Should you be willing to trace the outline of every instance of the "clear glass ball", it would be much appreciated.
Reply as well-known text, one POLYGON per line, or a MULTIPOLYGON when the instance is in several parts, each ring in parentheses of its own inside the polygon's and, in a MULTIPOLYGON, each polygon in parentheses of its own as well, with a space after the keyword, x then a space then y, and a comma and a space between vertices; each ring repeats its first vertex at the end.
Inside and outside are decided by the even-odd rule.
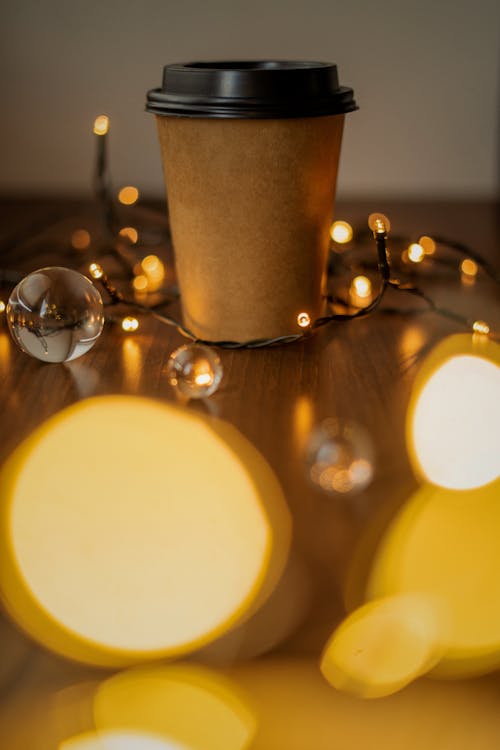
POLYGON ((372 440, 366 430, 353 422, 329 418, 324 421, 312 434, 308 444, 307 457, 307 464, 309 476, 312 482, 328 493, 335 494, 345 494, 359 492, 367 487, 373 478, 374 468, 374 452, 372 440))
POLYGON ((45 362, 64 362, 72 360, 84 354, 94 345, 102 330, 104 322, 104 312, 101 296, 91 281, 77 271, 61 267, 48 267, 32 272, 20 281, 11 293, 6 310, 8 324, 13 339, 25 353, 45 362))
POLYGON ((177 389, 183 396, 193 399, 203 398, 212 395, 219 387, 223 374, 223 368, 220 358, 213 349, 201 344, 188 344, 180 347, 170 354, 166 372, 169 383, 177 389))

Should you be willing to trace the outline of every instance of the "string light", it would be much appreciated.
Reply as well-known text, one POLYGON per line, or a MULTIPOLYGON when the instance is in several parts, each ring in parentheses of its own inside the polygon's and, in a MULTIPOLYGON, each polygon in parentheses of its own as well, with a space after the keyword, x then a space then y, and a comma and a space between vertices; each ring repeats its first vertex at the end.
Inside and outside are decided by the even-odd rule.
POLYGON ((301 312, 297 317, 297 322, 300 327, 304 329, 309 327, 311 324, 311 319, 308 313, 306 312, 301 312))
POLYGON ((490 328, 488 324, 484 321, 480 320, 475 320, 472 327, 474 333, 485 335, 488 335, 490 332, 490 328))
MULTIPOLYGON (((387 289, 392 288, 418 296, 430 306, 434 312, 459 322, 464 326, 468 324, 465 318, 451 311, 440 308, 421 290, 411 284, 401 282, 391 276, 390 258, 385 241, 391 227, 391 222, 385 214, 377 212, 369 214, 368 223, 377 243, 378 268, 382 283, 377 295, 365 305, 358 305, 359 309, 352 313, 336 311, 313 322, 315 329, 327 324, 332 321, 349 320, 371 313, 377 309, 387 289)), ((215 343, 224 348, 258 348, 280 343, 290 343, 298 340, 305 335, 313 323, 308 313, 298 313, 297 322, 303 331, 270 339, 262 339, 245 342, 223 341, 215 343)), ((107 164, 104 159, 100 172, 98 169, 98 194, 103 206, 107 204, 112 205, 112 200, 109 191, 109 177, 107 173, 107 164)), ((416 254, 413 250, 412 263, 420 254, 431 255, 436 251, 436 241, 428 235, 422 235, 416 244, 421 248, 416 254)), ((137 292, 149 291, 149 283, 147 271, 141 265, 140 269, 134 270, 133 288, 137 292)), ((330 231, 332 238, 336 242, 334 235, 345 242, 353 229, 348 222, 333 222, 330 231), (335 226, 343 228, 340 234, 336 234, 335 226)), ((166 324, 174 326, 183 334, 196 341, 196 338, 188 328, 172 317, 155 312, 154 316, 166 324)), ((133 202, 138 199, 138 189, 128 185, 119 192, 120 201, 124 198, 133 202)), ((485 261, 481 261, 481 267, 499 284, 500 276, 495 268, 485 261)), ((439 243, 459 252, 464 252, 464 244, 440 238, 439 243)), ((109 232, 113 232, 113 213, 107 210, 104 215, 109 232)), ((117 294, 113 299, 123 301, 123 297, 117 294)), ((97 142, 105 144, 106 138, 101 138, 97 142)), ((97 152, 97 165, 99 165, 99 152, 97 152)), ((106 277, 102 280, 107 283, 106 277)))
POLYGON ((463 274, 470 278, 475 278, 478 272, 478 266, 476 262, 469 258, 465 258, 462 262, 460 267, 463 274))
POLYGON ((138 240, 138 230, 133 227, 124 227, 118 231, 119 236, 128 238, 132 244, 136 244, 138 240))
POLYGON ((101 265, 95 262, 92 262, 89 266, 89 271, 91 275, 94 279, 99 279, 103 277, 104 273, 104 271, 101 265))
POLYGON ((123 331, 128 332, 132 332, 136 331, 139 327, 139 322, 136 317, 131 316, 127 316, 122 320, 121 325, 123 331))
POLYGON ((139 192, 137 188, 133 186, 125 186, 120 190, 118 194, 118 201, 124 205, 133 205, 137 201, 139 196, 139 192))
POLYGON ((372 285, 370 280, 368 277, 360 275, 354 278, 351 284, 351 291, 358 296, 362 298, 367 298, 371 296, 372 290, 372 285))
MULTIPOLYGON (((376 241, 378 260, 378 268, 382 283, 377 294, 365 304, 358 304, 358 309, 354 313, 335 311, 314 321, 314 329, 319 328, 333 321, 351 320, 376 311, 388 288, 407 292, 419 297, 429 305, 434 312, 464 325, 469 325, 464 317, 445 309, 439 308, 427 294, 411 284, 402 282, 391 276, 390 257, 386 244, 386 237, 391 228, 391 222, 385 214, 378 212, 369 214, 368 223, 376 241)), ((273 338, 242 342, 228 341, 212 342, 223 348, 233 349, 240 348, 257 348, 297 341, 307 334, 307 329, 312 328, 313 323, 309 314, 304 312, 297 315, 297 323, 303 331, 273 338)), ((99 160, 99 150, 97 156, 97 166, 102 162, 102 169, 97 171, 98 178, 97 191, 103 206, 112 206, 112 199, 109 190, 109 179, 106 160, 99 160)), ((195 341, 197 337, 178 320, 169 316, 144 308, 144 312, 152 314, 163 323, 176 327, 178 331, 195 341)), ((134 271, 133 287, 136 292, 150 291, 147 271, 142 267, 134 271)), ((432 255, 436 249, 436 241, 428 235, 421 235, 417 244, 421 248, 417 255, 432 255)), ((119 192, 119 199, 134 202, 138 197, 138 189, 128 185, 119 192)), ((334 240, 335 225, 342 226, 342 232, 337 237, 346 241, 352 227, 346 223, 334 222, 330 229, 331 235, 334 240)), ((440 238, 439 243, 459 252, 464 252, 465 246, 461 243, 440 238)), ((481 267, 499 284, 500 276, 495 268, 485 261, 481 261, 481 267)), ((111 210, 103 212, 108 230, 113 234, 113 217, 111 210)), ((124 301, 123 296, 117 293, 111 295, 113 302, 124 301)), ((108 289, 109 283, 105 276, 101 281, 108 289)), ((98 139, 98 143, 105 144, 106 138, 98 139)), ((417 256, 413 251, 413 263, 417 256)))
MULTIPOLYGON (((341 299, 335 307, 335 298, 329 295, 332 306, 331 312, 313 321, 307 312, 299 313, 297 323, 302 331, 266 339, 259 339, 242 342, 232 341, 202 342, 228 349, 258 348, 295 342, 307 335, 309 327, 315 330, 335 321, 353 320, 376 311, 389 288, 411 294, 425 302, 435 313, 448 318, 470 330, 470 324, 464 316, 440 307, 423 291, 411 283, 399 280, 392 275, 389 254, 386 243, 387 235, 391 227, 390 221, 386 215, 379 213, 371 213, 368 222, 376 242, 378 271, 382 282, 378 291, 366 304, 358 304, 355 312, 339 309, 341 299)), ((108 137, 97 137, 95 169, 96 193, 102 209, 102 213, 110 241, 116 237, 118 223, 109 187, 110 179, 106 147, 108 137)), ((194 341, 198 339, 182 322, 168 315, 126 298, 122 293, 115 289, 98 263, 91 263, 89 269, 92 278, 99 279, 110 296, 112 304, 122 303, 129 304, 167 325, 175 327, 182 334, 194 341)), ((500 273, 493 265, 468 249, 463 242, 442 238, 435 239, 423 234, 415 245, 420 247, 419 251, 412 250, 412 262, 420 262, 422 255, 434 253, 438 244, 458 253, 469 253, 474 256, 478 266, 499 285, 500 273)), ((151 291, 151 281, 142 265, 135 264, 132 280, 133 289, 138 293, 151 291)), ((139 197, 139 190, 133 186, 126 186, 118 193, 118 199, 125 205, 132 205, 139 197)), ((106 136, 109 128, 109 118, 104 115, 97 117, 94 125, 96 134, 106 136)), ((179 294, 176 290, 164 300, 165 305, 169 303, 179 294)), ((347 238, 350 233, 345 226, 341 238, 347 238)), ((401 257, 409 263, 407 251, 401 257)), ((130 227, 122 227, 130 237, 130 227)), ((469 278, 463 273, 462 284, 469 278)), ((126 263, 128 271, 131 267, 126 263)), ((23 274, 13 274, 17 277, 23 274)))
POLYGON ((74 249, 80 250, 84 250, 88 248, 90 244, 91 240, 90 234, 87 230, 83 229, 77 229, 72 233, 71 238, 71 244, 74 249))
POLYGON ((351 241, 353 236, 353 231, 352 227, 348 222, 339 220, 333 223, 330 230, 330 235, 333 241, 339 244, 343 244, 347 243, 351 241))
POLYGON ((157 255, 148 255, 141 261, 141 268, 147 281, 147 290, 151 292, 157 291, 162 287, 165 277, 165 271, 164 264, 157 255))
POLYGON ((135 277, 133 281, 133 286, 136 292, 146 292, 148 289, 148 280, 145 274, 140 274, 135 277))
MULTIPOLYGON (((369 224, 375 229, 374 236, 377 245, 378 267, 382 283, 376 295, 364 299, 357 294, 356 306, 358 309, 354 312, 336 310, 315 320, 314 324, 308 312, 299 313, 296 320, 303 333, 292 333, 269 339, 260 339, 242 342, 224 340, 220 341, 201 341, 181 322, 170 316, 141 305, 141 310, 146 314, 154 315, 156 319, 165 324, 174 327, 182 334, 194 341, 227 349, 260 348, 297 341, 307 335, 307 329, 316 329, 335 321, 352 320, 369 314, 378 309, 386 291, 390 288, 412 294, 425 302, 436 313, 460 323, 464 326, 471 327, 466 318, 452 311, 438 307, 425 292, 409 283, 401 281, 391 276, 390 258, 386 245, 389 221, 383 214, 370 214, 369 224)), ((123 295, 113 288, 104 274, 101 281, 111 297, 111 303, 127 302, 123 295)), ((149 291, 147 275, 138 273, 133 281, 133 286, 136 292, 149 291)), ((440 243, 458 252, 464 252, 464 244, 440 238, 440 243)), ((499 283, 500 279, 495 269, 485 261, 481 261, 481 267, 499 283)), ((146 268, 155 268, 158 261, 156 256, 147 256, 146 268)), ((134 268, 134 273, 143 269, 142 263, 134 268)), ((367 291, 365 284, 360 287, 362 292, 367 291)), ((128 303, 137 307, 137 301, 128 303)), ((421 245, 419 255, 423 249, 421 245)))
POLYGON ((426 255, 434 255, 436 248, 436 243, 430 236, 424 235, 419 238, 418 243, 423 248, 426 255))
POLYGON ((148 289, 148 281, 147 277, 143 274, 139 274, 134 278, 133 283, 133 287, 135 291, 140 292, 146 292, 148 289))
POLYGON ((145 272, 149 274, 152 274, 159 270, 160 266, 162 265, 160 259, 155 255, 147 255, 143 260, 141 264, 145 272))
POLYGON ((386 233, 390 231, 391 225, 390 221, 384 214, 378 213, 371 213, 368 218, 368 225, 372 232, 377 233, 386 233))
POLYGON ((93 133, 99 136, 104 136, 108 133, 109 129, 109 120, 108 116, 104 115, 100 115, 94 120, 93 133))
POLYGON ((413 243, 409 245, 407 252, 408 260, 414 263, 418 263, 422 262, 425 256, 425 252, 423 247, 418 243, 413 243))

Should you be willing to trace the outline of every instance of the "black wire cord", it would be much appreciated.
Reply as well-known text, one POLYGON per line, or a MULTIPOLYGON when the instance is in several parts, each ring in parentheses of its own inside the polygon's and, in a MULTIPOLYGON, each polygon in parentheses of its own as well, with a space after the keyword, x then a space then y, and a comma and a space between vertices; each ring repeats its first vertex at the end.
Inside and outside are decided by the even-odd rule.
MULTIPOLYGON (((374 232, 378 255, 378 266, 381 279, 381 285, 379 291, 369 305, 352 313, 334 313, 319 318, 312 322, 303 332, 267 339, 256 339, 244 342, 222 340, 218 341, 208 341, 199 338, 180 322, 170 316, 162 314, 146 306, 126 298, 113 286, 104 272, 100 275, 99 280, 106 290, 110 298, 111 304, 124 304, 139 312, 147 314, 164 324, 175 327, 180 333, 194 342, 225 349, 255 349, 291 343, 307 338, 313 331, 333 322, 344 322, 366 317, 377 310, 389 289, 413 295, 423 300, 431 311, 453 321, 470 330, 473 322, 453 311, 438 307, 428 295, 417 287, 411 284, 402 282, 392 277, 386 241, 387 237, 386 233, 374 232)), ((333 298, 329 295, 326 300, 333 302, 333 298)))
MULTIPOLYGON (((389 289, 413 295, 426 303, 428 309, 441 316, 452 320, 468 330, 472 329, 472 322, 453 311, 438 307, 432 298, 415 285, 393 278, 387 246, 387 234, 385 227, 373 232, 377 250, 377 265, 381 284, 378 292, 370 304, 353 312, 334 312, 316 319, 299 332, 274 338, 258 339, 242 342, 224 340, 218 341, 208 341, 199 338, 178 320, 157 310, 170 304, 175 298, 171 295, 158 305, 151 307, 127 298, 116 289, 99 264, 97 272, 90 275, 102 284, 110 297, 109 306, 122 304, 139 313, 146 314, 162 323, 173 327, 191 341, 225 349, 255 349, 293 343, 309 337, 312 332, 333 322, 346 322, 366 317, 378 310, 389 289)), ((112 194, 107 151, 107 135, 98 135, 94 176, 94 189, 103 225, 108 236, 107 251, 111 251, 128 275, 133 276, 129 262, 120 250, 115 238, 119 223, 112 194)), ((500 286, 500 272, 478 253, 463 243, 443 237, 434 236, 436 243, 474 260, 484 272, 500 286)), ((0 269, 0 283, 17 284, 24 275, 10 269, 0 269)), ((348 309, 345 302, 329 295, 325 298, 330 304, 341 303, 348 309)), ((397 309, 384 309, 383 312, 396 313, 397 309)), ((360 232, 359 239, 366 237, 366 233, 360 232)), ((408 311, 400 310, 401 314, 408 314, 408 311)), ((412 314, 423 311, 411 310, 412 314)), ((46 231, 50 227, 45 226, 42 231, 46 231)), ((11 246, 9 255, 15 249, 11 246)))

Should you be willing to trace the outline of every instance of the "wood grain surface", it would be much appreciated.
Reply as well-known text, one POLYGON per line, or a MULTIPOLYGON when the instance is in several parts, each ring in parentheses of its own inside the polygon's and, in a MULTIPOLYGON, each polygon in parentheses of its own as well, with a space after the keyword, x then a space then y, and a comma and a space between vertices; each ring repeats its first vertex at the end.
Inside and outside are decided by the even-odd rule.
MULTIPOLYGON (((390 516, 416 485, 407 460, 404 438, 404 421, 410 390, 422 356, 433 343, 458 330, 457 324, 428 313, 410 317, 377 313, 363 320, 331 325, 301 343, 266 350, 220 351, 225 374, 219 391, 204 404, 194 404, 231 422, 255 444, 271 464, 280 479, 293 516, 296 554, 306 562, 312 583, 312 598, 306 619, 280 649, 285 652, 316 654, 344 612, 343 587, 357 542, 381 513, 390 516), (308 482, 303 458, 304 446, 313 427, 329 415, 353 420, 368 428, 376 449, 375 481, 357 496, 327 496, 308 482)), ((139 394, 171 401, 177 397, 164 376, 170 352, 185 341, 176 331, 142 316, 140 330, 130 337, 116 325, 108 325, 93 349, 79 360, 63 365, 41 363, 21 353, 11 341, 4 317, 0 322, 0 460, 4 460, 18 443, 46 418, 79 399, 98 394, 115 393, 139 394)), ((82 268, 98 255, 101 240, 94 206, 77 200, 3 200, 0 204, 0 266, 26 271, 50 264, 82 268), (69 239, 73 229, 88 228, 94 240, 90 251, 71 250, 69 239)), ((465 202, 359 202, 338 204, 336 216, 363 228, 370 211, 382 211, 390 217, 394 231, 412 236, 442 234, 468 243, 498 265, 500 252, 500 215, 496 204, 465 202)), ((481 274, 473 286, 462 285, 458 270, 422 271, 422 285, 439 303, 473 318, 485 319, 500 331, 500 297, 497 287, 481 274)), ((30 645, 28 658, 17 680, 17 691, 25 684, 34 691, 38 674, 54 675, 55 684, 63 676, 88 673, 30 645)), ((152 225, 156 218, 145 209, 123 209, 123 225, 134 225, 138 219, 152 225)), ((18 637, 7 623, 0 647, 6 654, 18 637)), ((106 434, 95 434, 103 447, 103 461, 106 456, 106 434)), ((81 472, 92 472, 82 454, 81 472)), ((168 258, 168 249, 160 245, 157 252, 168 258)), ((5 301, 9 286, 3 286, 0 297, 5 301)), ((398 304, 400 298, 390 297, 389 304, 398 304)))

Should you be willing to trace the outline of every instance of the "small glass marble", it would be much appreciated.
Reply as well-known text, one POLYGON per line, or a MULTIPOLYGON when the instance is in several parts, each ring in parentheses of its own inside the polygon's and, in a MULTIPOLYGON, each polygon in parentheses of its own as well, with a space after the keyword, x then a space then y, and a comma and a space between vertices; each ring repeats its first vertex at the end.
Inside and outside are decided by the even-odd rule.
POLYGON ((342 421, 330 417, 314 430, 309 441, 307 453, 307 465, 309 476, 312 482, 328 493, 335 494, 345 494, 359 492, 367 487, 373 478, 374 468, 374 452, 372 440, 366 430, 360 426, 350 421, 342 421))
POLYGON ((205 398, 213 394, 219 387, 223 374, 223 367, 220 359, 214 350, 204 345, 198 344, 189 344, 180 347, 170 354, 166 372, 169 383, 176 388, 179 393, 188 398, 193 399, 205 398))
POLYGON ((86 277, 76 271, 61 267, 48 267, 30 273, 15 287, 9 299, 6 311, 10 332, 14 340, 23 351, 33 357, 45 362, 64 362, 72 360, 84 354, 94 345, 102 330, 104 322, 104 313, 102 299, 97 289, 86 277))

